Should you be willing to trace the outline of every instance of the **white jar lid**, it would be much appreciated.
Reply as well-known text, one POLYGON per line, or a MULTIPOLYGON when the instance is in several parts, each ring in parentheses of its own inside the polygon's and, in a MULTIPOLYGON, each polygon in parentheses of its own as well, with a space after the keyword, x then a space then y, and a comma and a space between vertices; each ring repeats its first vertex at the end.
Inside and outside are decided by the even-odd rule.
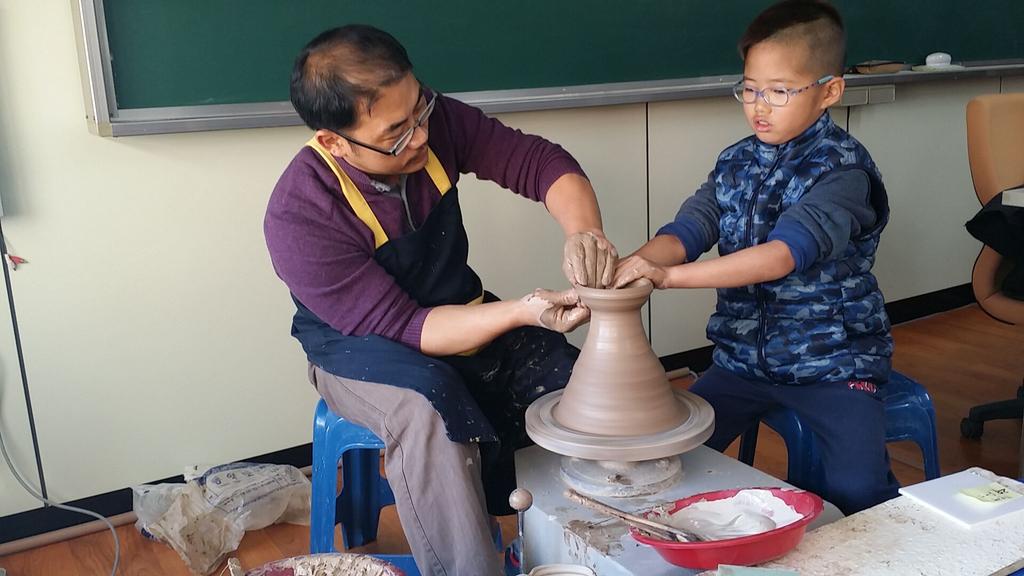
POLYGON ((930 67, 936 67, 949 66, 951 63, 951 55, 943 52, 936 52, 928 55, 926 58, 925 64, 930 67))

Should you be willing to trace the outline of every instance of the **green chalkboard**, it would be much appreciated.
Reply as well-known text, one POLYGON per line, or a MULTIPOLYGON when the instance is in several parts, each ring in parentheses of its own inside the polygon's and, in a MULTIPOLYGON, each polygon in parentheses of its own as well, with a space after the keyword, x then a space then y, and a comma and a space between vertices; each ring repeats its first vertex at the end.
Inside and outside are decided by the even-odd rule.
MULTIPOLYGON (((326 28, 347 23, 369 23, 388 30, 406 45, 421 80, 446 92, 547 87, 613 82, 664 79, 738 73, 741 65, 735 49, 736 41, 751 18, 771 0, 406 0, 102 0, 118 109, 287 101, 289 75, 294 56, 309 39, 326 28)), ((849 62, 885 57, 920 62, 928 52, 950 51, 956 61, 1024 58, 1024 1, 1018 0, 836 0, 849 29, 849 62)))

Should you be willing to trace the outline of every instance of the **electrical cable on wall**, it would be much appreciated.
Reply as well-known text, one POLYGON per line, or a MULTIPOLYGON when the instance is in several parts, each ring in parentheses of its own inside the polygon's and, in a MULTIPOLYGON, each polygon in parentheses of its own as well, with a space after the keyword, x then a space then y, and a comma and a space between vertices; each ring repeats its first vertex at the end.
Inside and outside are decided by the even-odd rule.
POLYGON ((2 226, 2 218, 0 218, 0 252, 9 307, 23 388, 28 409, 29 421, 40 482, 41 491, 34 489, 19 472, 8 452, 2 433, 2 422, 0 422, 0 453, 14 477, 26 492, 46 505, 94 517, 105 523, 113 536, 115 547, 115 555, 110 576, 116 576, 120 557, 120 543, 115 527, 106 517, 93 511, 54 502, 47 497, 36 433, 30 399, 25 364, 16 313, 10 274, 9 261, 13 267, 19 263, 24 263, 25 259, 9 256, 2 226))

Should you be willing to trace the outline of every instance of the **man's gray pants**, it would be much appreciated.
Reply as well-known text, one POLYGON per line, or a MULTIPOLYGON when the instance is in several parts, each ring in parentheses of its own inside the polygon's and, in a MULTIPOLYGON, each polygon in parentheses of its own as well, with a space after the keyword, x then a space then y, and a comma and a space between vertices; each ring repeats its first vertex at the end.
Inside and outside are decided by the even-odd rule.
POLYGON ((501 563, 494 547, 481 477, 480 449, 473 443, 455 443, 448 439, 445 424, 430 402, 417 391, 389 385, 340 378, 310 364, 309 376, 332 412, 375 433, 385 444, 384 456, 386 477, 394 494, 399 518, 419 570, 424 576, 497 576, 502 574, 501 563))

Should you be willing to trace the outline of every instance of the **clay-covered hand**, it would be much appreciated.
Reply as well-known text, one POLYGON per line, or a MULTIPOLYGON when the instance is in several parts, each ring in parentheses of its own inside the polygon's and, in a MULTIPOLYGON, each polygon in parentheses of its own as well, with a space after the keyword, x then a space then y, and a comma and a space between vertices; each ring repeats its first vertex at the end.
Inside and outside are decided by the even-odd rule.
POLYGON ((611 286, 612 281, 618 256, 616 249, 600 230, 593 230, 574 233, 567 238, 564 247, 563 271, 571 284, 595 288, 606 288, 611 286))
POLYGON ((540 326, 561 333, 569 332, 588 321, 590 317, 590 310, 581 304, 579 297, 574 290, 556 291, 537 289, 519 300, 526 306, 528 319, 531 325, 540 326))
POLYGON ((666 268, 637 255, 632 255, 618 262, 612 284, 614 288, 620 288, 640 278, 648 278, 656 288, 662 289, 667 288, 668 273, 666 268))

